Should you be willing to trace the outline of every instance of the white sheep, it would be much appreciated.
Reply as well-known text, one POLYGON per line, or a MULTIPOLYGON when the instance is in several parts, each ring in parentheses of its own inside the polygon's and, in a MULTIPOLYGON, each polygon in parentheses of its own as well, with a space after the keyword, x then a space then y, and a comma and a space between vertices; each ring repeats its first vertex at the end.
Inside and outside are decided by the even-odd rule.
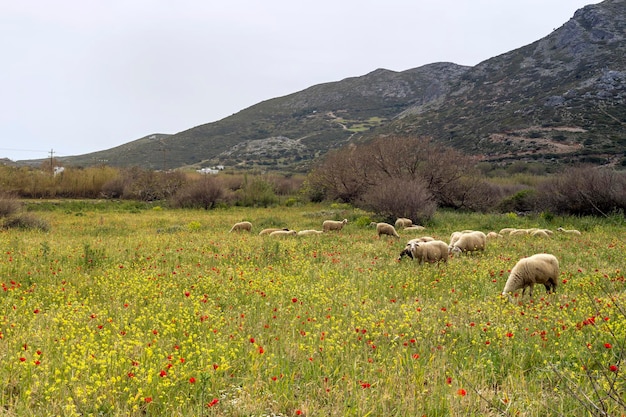
POLYGON ((564 229, 563 227, 559 227, 558 229, 557 227, 557 231, 569 234, 580 236, 581 234, 581 232, 575 229, 564 229))
MULTIPOLYGON (((404 228, 403 230, 406 231, 422 231, 426 229, 426 227, 419 225, 412 225, 414 226, 409 226, 404 228)), ((397 229, 397 226, 396 227, 397 229)))
POLYGON ((286 228, 267 228, 260 231, 259 235, 264 235, 269 234, 275 231, 283 230, 287 231, 290 229, 286 228))
POLYGON ((348 221, 347 219, 343 219, 342 221, 329 220, 325 220, 323 223, 323 227, 322 227, 324 232, 331 231, 337 231, 341 230, 348 221))
POLYGON ((274 231, 269 234, 270 237, 279 237, 296 236, 297 234, 298 233, 294 230, 276 230, 278 231, 274 231))
POLYGON ((487 238, 502 238, 503 236, 502 234, 492 231, 486 234, 487 238))
POLYGON ((379 238, 383 235, 387 235, 392 237, 399 238, 400 237, 396 230, 394 226, 390 224, 382 222, 378 223, 376 223, 376 228, 377 234, 379 238))
POLYGON ((323 231, 316 230, 312 229, 305 229, 307 230, 302 230, 297 232, 298 237, 299 236, 318 235, 323 234, 323 231))
POLYGON ((408 243, 397 259, 398 261, 402 259, 403 255, 413 259, 417 259, 420 265, 424 262, 432 263, 442 261, 445 263, 448 259, 448 244, 439 240, 432 240, 434 241, 422 242, 414 242, 408 243))
POLYGON ((395 228, 397 229, 401 229, 413 226, 412 220, 407 218, 398 218, 395 223, 395 228))
POLYGON ((559 273, 559 263, 557 259, 554 255, 544 253, 540 253, 519 260, 513 268, 510 273, 503 290, 502 295, 507 295, 511 301, 512 299, 510 294, 522 288, 522 298, 526 289, 529 288, 529 296, 532 298, 534 284, 542 284, 545 286, 547 293, 555 292, 556 290, 559 273))
POLYGON ((531 236, 545 238, 550 238, 550 235, 546 230, 542 229, 536 229, 538 230, 533 230, 530 234, 531 236))
POLYGON ((234 224, 230 230, 229 232, 238 231, 246 231, 250 232, 252 229, 252 223, 248 221, 242 221, 244 222, 239 222, 234 224))
POLYGON ((517 230, 514 228, 504 228, 499 231, 499 234, 504 235, 509 235, 513 230, 517 230))
POLYGON ((477 251, 484 251, 486 246, 486 236, 483 232, 479 231, 472 231, 470 232, 462 233, 455 242, 449 245, 449 252, 452 253, 470 252, 477 251))
POLYGON ((453 246, 460 237, 464 234, 475 232, 474 230, 464 230, 462 231, 456 231, 452 233, 450 237, 450 241, 449 246, 453 246))
POLYGON ((412 243, 427 242, 436 240, 432 237, 428 236, 421 236, 423 237, 414 238, 408 241, 407 244, 408 245, 412 243))

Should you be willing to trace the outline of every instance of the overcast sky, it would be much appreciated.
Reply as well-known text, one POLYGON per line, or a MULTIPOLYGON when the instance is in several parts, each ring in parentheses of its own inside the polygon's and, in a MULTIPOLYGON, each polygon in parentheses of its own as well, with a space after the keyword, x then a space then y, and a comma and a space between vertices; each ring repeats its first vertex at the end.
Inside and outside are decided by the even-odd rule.
POLYGON ((154 133, 176 133, 201 124, 216 121, 265 100, 290 94, 317 84, 364 75, 378 68, 401 71, 440 61, 472 65, 539 40, 569 20, 577 9, 598 0, 318 0, 312 1, 286 0, 0 0, 0 157, 21 160, 57 156, 78 155, 114 147, 154 133))

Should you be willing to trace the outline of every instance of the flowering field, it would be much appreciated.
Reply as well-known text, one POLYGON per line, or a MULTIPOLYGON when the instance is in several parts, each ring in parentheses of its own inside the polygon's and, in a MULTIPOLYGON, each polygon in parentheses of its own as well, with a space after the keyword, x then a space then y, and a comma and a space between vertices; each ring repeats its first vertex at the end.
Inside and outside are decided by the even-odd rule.
POLYGON ((490 239, 485 253, 452 258, 443 265, 421 265, 408 259, 396 260, 407 239, 420 235, 402 231, 400 240, 378 238, 364 213, 343 207, 318 206, 192 211, 158 209, 128 211, 95 207, 34 212, 50 224, 50 231, 14 230, 0 232, 0 359, 1 405, 4 415, 69 416, 103 415, 232 416, 462 416, 518 415, 522 416, 625 415, 626 327, 626 227, 622 218, 518 218, 512 215, 438 214, 424 233, 448 241, 451 232, 464 229, 497 230, 506 227, 576 227, 583 236, 556 234, 550 239, 521 236, 490 239), (534 301, 510 302, 500 295, 510 269, 519 258, 540 252, 554 253, 562 264, 557 294, 546 295, 542 285, 535 288, 534 301), (343 231, 316 236, 279 238, 257 235, 263 227, 320 228, 324 218, 350 219, 343 231), (250 219, 254 233, 229 233, 231 224, 250 219))

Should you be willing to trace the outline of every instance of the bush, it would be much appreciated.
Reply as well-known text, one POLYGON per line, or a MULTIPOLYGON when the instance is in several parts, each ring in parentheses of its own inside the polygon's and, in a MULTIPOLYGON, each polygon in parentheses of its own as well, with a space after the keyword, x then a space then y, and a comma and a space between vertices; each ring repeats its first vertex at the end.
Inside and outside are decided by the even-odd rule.
POLYGON ((49 227, 48 223, 41 219, 29 213, 23 213, 6 219, 2 226, 5 229, 38 229, 42 231, 48 231, 49 227))
POLYGON ((215 207, 218 203, 222 201, 226 191, 220 179, 214 176, 204 176, 204 177, 186 184, 173 196, 171 203, 172 207, 187 208, 201 208, 208 210, 215 207))
POLYGON ((373 211, 392 223, 397 218, 402 217, 409 218, 418 223, 421 223, 431 218, 437 207, 432 194, 428 189, 425 183, 419 179, 415 180, 397 179, 389 179, 379 183, 375 186, 368 189, 359 201, 358 205, 365 209, 373 211))
POLYGON ((13 196, 9 194, 2 193, 0 196, 0 218, 8 217, 18 212, 21 206, 20 202, 13 196))
POLYGON ((547 180, 538 186, 537 200, 540 207, 557 214, 584 215, 598 215, 607 216, 615 212, 626 211, 626 173, 604 168, 586 167, 572 168, 553 178, 547 180))

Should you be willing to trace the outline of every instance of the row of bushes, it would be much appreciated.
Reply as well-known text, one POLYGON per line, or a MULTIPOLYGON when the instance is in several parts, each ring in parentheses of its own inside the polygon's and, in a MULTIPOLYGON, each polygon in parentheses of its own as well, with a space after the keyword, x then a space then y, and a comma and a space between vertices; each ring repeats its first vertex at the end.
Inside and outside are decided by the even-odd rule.
MULTIPOLYGON (((594 215, 607 216, 616 212, 626 212, 626 172, 587 166, 581 166, 554 173, 535 175, 525 172, 523 177, 511 177, 506 181, 485 168, 485 163, 425 138, 405 137, 385 137, 366 144, 348 146, 330 153, 305 177, 292 176, 224 173, 209 175, 180 171, 162 172, 136 168, 121 169, 104 166, 81 169, 69 167, 56 176, 49 170, 0 166, 0 191, 23 198, 99 198, 165 202, 172 207, 212 209, 217 206, 268 206, 299 201, 339 201, 376 213, 379 218, 392 220, 398 217, 407 217, 419 222, 427 221, 438 208, 480 212, 551 212, 555 214, 594 215)), ((519 162, 510 172, 523 172, 519 162)))

